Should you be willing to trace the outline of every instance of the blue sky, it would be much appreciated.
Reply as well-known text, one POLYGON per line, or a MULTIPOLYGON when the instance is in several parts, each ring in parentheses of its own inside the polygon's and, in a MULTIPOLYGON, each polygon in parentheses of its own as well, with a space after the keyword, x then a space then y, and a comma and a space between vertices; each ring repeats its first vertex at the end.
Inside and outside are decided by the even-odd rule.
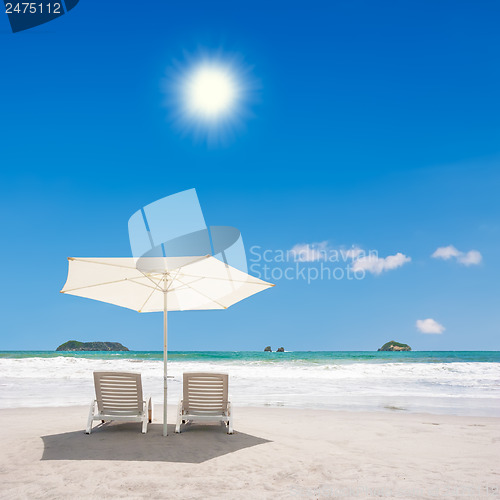
POLYGON ((373 350, 392 338, 420 350, 500 349, 499 331, 500 225, 500 65, 499 2, 399 2, 345 1, 323 2, 149 2, 147 8, 131 2, 112 4, 82 0, 70 13, 39 27, 12 35, 6 16, 0 14, 1 65, 0 141, 2 257, 4 263, 0 305, 0 349, 53 349, 68 339, 119 341, 136 350, 162 349, 162 314, 140 314, 106 304, 59 294, 66 277, 68 256, 130 256, 127 220, 137 209, 164 196, 195 187, 208 225, 231 225, 240 229, 246 246, 278 251, 321 242, 329 248, 377 249, 380 259, 401 253, 412 261, 356 281, 278 280, 276 287, 223 311, 170 313, 169 349, 261 350, 268 344, 294 350, 373 350), (259 85, 242 124, 224 141, 211 145, 173 123, 171 109, 165 105, 164 81, 170 69, 204 53, 240 61, 259 85), (442 334, 423 334, 416 327, 416 321, 431 318, 446 328, 442 334), (446 260, 431 257, 437 248, 453 245, 461 254, 446 260), (472 249, 481 253, 481 263, 466 265, 459 261, 472 249))

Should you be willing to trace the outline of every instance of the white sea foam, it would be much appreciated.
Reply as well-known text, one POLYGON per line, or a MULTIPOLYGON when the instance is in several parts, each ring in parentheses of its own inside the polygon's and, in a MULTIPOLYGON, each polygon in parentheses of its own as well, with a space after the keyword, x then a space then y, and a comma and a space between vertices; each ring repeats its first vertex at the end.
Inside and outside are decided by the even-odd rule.
MULTIPOLYGON (((476 362, 433 363, 414 362, 396 363, 313 363, 300 360, 280 362, 225 360, 221 361, 176 361, 169 363, 169 403, 175 404, 180 396, 182 373, 186 371, 204 371, 225 372, 230 374, 230 391, 234 405, 265 406, 308 407, 320 409, 418 411, 426 412, 500 416, 500 363, 476 362)), ((79 405, 89 403, 94 396, 92 372, 98 370, 136 371, 142 373, 144 391, 151 394, 156 403, 162 402, 162 386, 163 362, 158 360, 112 359, 94 359, 71 357, 40 358, 0 359, 0 408, 79 405)))

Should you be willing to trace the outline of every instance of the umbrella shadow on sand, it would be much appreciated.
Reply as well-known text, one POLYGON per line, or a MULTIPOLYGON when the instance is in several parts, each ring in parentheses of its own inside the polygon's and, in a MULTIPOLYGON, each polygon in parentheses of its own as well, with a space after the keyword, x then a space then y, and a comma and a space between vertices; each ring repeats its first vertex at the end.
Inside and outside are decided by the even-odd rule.
POLYGON ((174 425, 168 425, 168 437, 162 437, 162 424, 149 424, 147 434, 141 434, 139 423, 105 423, 94 428, 91 435, 87 435, 81 430, 59 434, 43 436, 44 450, 41 460, 93 460, 202 463, 208 460, 247 448, 271 442, 265 439, 235 431, 234 435, 228 435, 226 427, 222 425, 187 425, 181 434, 174 434, 174 425))

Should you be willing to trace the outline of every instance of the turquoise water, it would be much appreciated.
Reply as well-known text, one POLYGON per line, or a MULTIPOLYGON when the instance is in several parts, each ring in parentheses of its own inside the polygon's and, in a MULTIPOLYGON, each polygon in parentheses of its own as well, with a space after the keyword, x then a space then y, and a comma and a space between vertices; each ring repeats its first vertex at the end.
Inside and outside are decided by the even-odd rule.
MULTIPOLYGON (((183 361, 205 361, 210 362, 251 361, 267 363, 285 362, 326 363, 344 363, 348 362, 365 363, 442 363, 465 362, 477 362, 500 363, 500 351, 420 351, 398 352, 358 351, 301 351, 278 353, 274 352, 242 351, 168 351, 168 358, 170 362, 183 361)), ((0 351, 0 359, 50 358, 67 357, 88 359, 163 360, 163 351, 136 351, 114 352, 103 351, 71 352, 37 351, 0 351)))

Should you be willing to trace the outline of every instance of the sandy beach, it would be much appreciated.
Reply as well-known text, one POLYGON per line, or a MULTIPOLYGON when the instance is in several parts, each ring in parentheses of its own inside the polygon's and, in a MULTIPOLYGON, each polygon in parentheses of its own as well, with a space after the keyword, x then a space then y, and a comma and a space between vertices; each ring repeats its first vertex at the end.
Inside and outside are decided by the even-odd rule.
POLYGON ((87 407, 32 408, 6 409, 0 411, 0 465, 2 498, 179 498, 187 499, 224 498, 498 498, 500 481, 500 422, 498 418, 380 412, 315 411, 274 408, 235 408, 235 435, 227 435, 223 426, 189 425, 181 435, 173 434, 174 408, 170 408, 169 437, 161 437, 161 406, 155 406, 155 418, 146 435, 140 434, 140 423, 108 424, 97 427, 90 436, 84 435, 87 407))
POLYGON ((299 499, 500 500, 500 0, 474 1, 201 1, 109 2, 62 0, 31 2, 5 0, 0 22, 2 61, 0 124, 0 215, 2 271, 0 298, 0 500, 280 500, 299 499), (176 435, 177 417, 188 421, 176 435))

